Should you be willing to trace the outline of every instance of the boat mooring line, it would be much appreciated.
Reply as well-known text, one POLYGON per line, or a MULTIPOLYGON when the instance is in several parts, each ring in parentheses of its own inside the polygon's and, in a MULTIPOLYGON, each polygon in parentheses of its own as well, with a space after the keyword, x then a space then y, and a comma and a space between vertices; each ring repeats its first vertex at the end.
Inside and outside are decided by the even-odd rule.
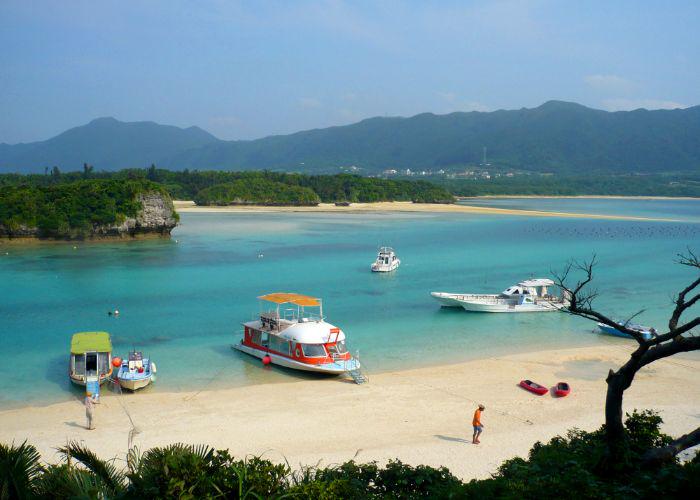
POLYGON ((202 392, 223 372, 226 367, 223 367, 215 373, 198 391, 190 396, 183 398, 183 401, 189 401, 195 398, 196 397, 202 392))
MULTIPOLYGON (((456 394, 446 389, 425 384, 419 384, 430 389, 440 391, 444 393, 448 394, 459 399, 465 400, 470 402, 473 404, 477 405, 482 404, 476 401, 458 394, 456 394)), ((529 425, 535 425, 532 421, 528 419, 524 419, 502 410, 494 409, 490 410, 497 413, 517 420, 529 425)))

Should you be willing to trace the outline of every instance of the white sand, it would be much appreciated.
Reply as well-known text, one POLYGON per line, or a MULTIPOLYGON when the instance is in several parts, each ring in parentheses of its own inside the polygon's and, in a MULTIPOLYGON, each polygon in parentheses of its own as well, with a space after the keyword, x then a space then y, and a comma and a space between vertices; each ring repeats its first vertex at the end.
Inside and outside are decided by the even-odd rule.
POLYGON ((328 203, 322 203, 317 206, 269 206, 247 205, 215 206, 196 206, 193 201, 175 200, 174 205, 177 211, 181 213, 261 213, 284 212, 325 213, 408 212, 429 213, 459 213, 481 215, 510 215, 536 217, 557 217, 591 219, 643 221, 656 221, 677 222, 672 219, 578 213, 507 209, 456 204, 441 204, 398 202, 353 203, 349 206, 338 206, 328 203))
MULTIPOLYGON (((632 343, 622 340, 609 346, 523 354, 371 376, 370 383, 360 386, 338 378, 263 385, 195 393, 166 393, 150 392, 117 396, 107 392, 97 410, 97 430, 84 430, 84 409, 79 401, 0 412, 0 442, 20 442, 26 439, 37 446, 47 461, 58 460, 54 449, 72 438, 83 442, 103 457, 125 456, 130 428, 127 409, 139 431, 133 442, 141 449, 174 442, 203 443, 230 449, 237 457, 257 453, 276 461, 288 460, 291 465, 340 463, 356 456, 359 461, 398 459, 413 464, 445 465, 461 478, 486 477, 505 459, 525 455, 535 441, 548 439, 575 427, 592 431, 602 425, 606 370, 619 365, 626 357, 632 343), (515 386, 521 378, 530 378, 550 387, 562 379, 572 384, 572 394, 564 399, 533 395, 515 386), (485 427, 481 445, 471 445, 471 417, 478 402, 487 405, 482 419, 485 427)), ((625 400, 625 410, 652 408, 660 411, 665 421, 664 431, 677 436, 700 425, 700 388, 697 377, 700 360, 693 356, 661 361, 641 371, 625 400)))

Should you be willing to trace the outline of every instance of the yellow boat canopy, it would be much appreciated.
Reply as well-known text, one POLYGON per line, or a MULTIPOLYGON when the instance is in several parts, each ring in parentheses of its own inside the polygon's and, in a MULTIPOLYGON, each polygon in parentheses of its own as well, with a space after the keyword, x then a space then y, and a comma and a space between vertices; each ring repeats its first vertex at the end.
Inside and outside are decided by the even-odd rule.
POLYGON ((285 293, 278 292, 257 297, 258 299, 279 304, 290 303, 299 306, 320 306, 321 302, 320 299, 294 293, 285 293))
POLYGON ((109 333, 105 332, 80 332, 73 335, 71 342, 71 354, 83 354, 87 352, 112 352, 112 346, 109 333))

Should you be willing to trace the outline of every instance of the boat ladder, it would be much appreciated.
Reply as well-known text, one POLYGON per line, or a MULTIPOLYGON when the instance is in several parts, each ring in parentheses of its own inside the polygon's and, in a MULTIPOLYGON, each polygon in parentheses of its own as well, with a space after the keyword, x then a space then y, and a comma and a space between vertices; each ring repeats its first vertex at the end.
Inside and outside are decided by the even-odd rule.
MULTIPOLYGON (((357 385, 369 382, 369 377, 362 371, 361 364, 360 367, 356 367, 352 369, 347 370, 347 372, 357 385)), ((356 351, 355 359, 359 362, 359 351, 356 351)))
POLYGON ((90 393, 95 400, 99 400, 100 393, 100 389, 99 376, 86 376, 86 394, 90 393))

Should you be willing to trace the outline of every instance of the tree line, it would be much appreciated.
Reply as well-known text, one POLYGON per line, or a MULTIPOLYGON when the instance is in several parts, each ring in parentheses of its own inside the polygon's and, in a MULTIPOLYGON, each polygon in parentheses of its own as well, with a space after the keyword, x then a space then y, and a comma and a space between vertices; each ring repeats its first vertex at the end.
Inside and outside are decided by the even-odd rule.
POLYGON ((398 180, 370 178, 347 174, 327 175, 292 174, 264 171, 229 172, 225 171, 173 171, 157 168, 153 165, 147 169, 128 169, 115 172, 95 172, 91 166, 86 164, 81 172, 61 173, 57 166, 40 174, 25 175, 13 174, 0 175, 0 186, 28 184, 34 186, 49 186, 93 179, 148 181, 161 185, 173 199, 194 200, 199 204, 236 204, 314 205, 319 203, 350 202, 409 201, 419 203, 450 203, 454 201, 453 196, 444 189, 426 181, 398 180))

